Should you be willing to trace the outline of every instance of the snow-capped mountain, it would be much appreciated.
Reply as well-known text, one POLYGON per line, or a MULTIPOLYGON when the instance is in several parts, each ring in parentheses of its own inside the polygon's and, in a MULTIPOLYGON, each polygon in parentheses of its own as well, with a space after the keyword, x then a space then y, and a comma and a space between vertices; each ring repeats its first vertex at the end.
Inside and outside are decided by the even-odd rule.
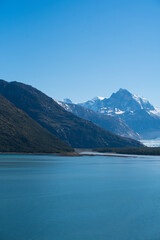
POLYGON ((106 115, 116 116, 122 120, 132 129, 146 139, 160 137, 160 110, 159 108, 155 108, 148 100, 142 97, 133 94, 128 91, 129 90, 123 89, 121 89, 117 92, 112 94, 110 98, 102 98, 98 97, 88 101, 84 103, 80 103, 80 105, 84 107, 92 110, 96 112, 101 114, 106 115))
POLYGON ((123 114, 127 111, 132 112, 143 109, 147 111, 155 111, 155 109, 153 105, 151 105, 147 99, 140 97, 136 95, 131 94, 130 92, 125 89, 121 89, 117 92, 112 94, 110 98, 103 98, 97 97, 84 103, 80 103, 81 106, 88 108, 96 112, 108 115, 119 115, 123 114))

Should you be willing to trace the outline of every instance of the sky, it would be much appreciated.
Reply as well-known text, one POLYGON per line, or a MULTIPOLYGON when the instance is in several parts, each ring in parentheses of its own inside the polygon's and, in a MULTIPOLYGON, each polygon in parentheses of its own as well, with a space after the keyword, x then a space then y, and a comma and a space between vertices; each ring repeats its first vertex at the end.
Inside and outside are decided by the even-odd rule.
POLYGON ((9 81, 19 81, 33 86, 44 92, 51 97, 60 100, 65 98, 69 98, 74 102, 82 102, 97 96, 109 97, 114 92, 121 88, 127 89, 133 93, 147 98, 150 102, 156 106, 160 106, 160 0, 135 0, 133 1, 123 0, 17 0, 0 0, 0 78, 9 81))

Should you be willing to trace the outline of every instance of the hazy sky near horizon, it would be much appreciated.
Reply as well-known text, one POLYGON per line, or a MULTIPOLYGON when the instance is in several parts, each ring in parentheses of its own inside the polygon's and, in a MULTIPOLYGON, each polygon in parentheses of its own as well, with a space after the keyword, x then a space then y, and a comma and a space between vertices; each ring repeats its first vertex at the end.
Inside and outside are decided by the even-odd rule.
POLYGON ((133 1, 123 0, 31 0, 0 0, 0 28, 1 32, 0 43, 0 78, 9 81, 20 81, 31 85, 39 89, 55 99, 71 98, 74 102, 81 102, 92 98, 96 96, 103 96, 108 97, 120 88, 125 88, 134 93, 146 97, 150 102, 156 106, 160 106, 160 0, 135 0, 133 1))

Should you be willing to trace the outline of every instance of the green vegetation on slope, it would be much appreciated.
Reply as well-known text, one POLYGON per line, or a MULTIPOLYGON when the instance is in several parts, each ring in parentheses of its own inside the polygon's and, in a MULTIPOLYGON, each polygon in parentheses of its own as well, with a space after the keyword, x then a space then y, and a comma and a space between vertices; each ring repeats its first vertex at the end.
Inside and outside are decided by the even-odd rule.
POLYGON ((15 106, 6 99, 0 95, 0 152, 18 152, 41 153, 52 153, 59 152, 72 151, 73 149, 55 136, 42 127, 21 110, 16 108, 15 106))

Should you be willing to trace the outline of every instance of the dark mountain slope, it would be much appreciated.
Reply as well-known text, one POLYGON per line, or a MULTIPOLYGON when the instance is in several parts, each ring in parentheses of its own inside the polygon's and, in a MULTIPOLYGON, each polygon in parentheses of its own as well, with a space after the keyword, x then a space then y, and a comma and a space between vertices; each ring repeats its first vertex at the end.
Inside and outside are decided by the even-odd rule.
POLYGON ((140 142, 130 139, 120 137, 97 126, 89 121, 79 118, 71 113, 68 112, 63 108, 57 104, 54 100, 38 90, 30 86, 21 83, 15 82, 8 83, 8 82, 1 80, 0 83, 0 93, 4 96, 16 106, 24 111, 32 118, 48 130, 54 134, 59 137, 67 143, 69 143, 72 147, 81 148, 106 147, 112 147, 137 146, 141 146, 140 142))
POLYGON ((15 107, 15 106, 2 96, 0 94, 0 152, 19 152, 42 153, 50 153, 66 151, 72 151, 72 148, 42 127, 25 113, 21 110, 15 107))
POLYGON ((58 102, 65 110, 71 112, 79 117, 90 121, 107 130, 124 137, 127 137, 135 139, 140 139, 140 136, 130 128, 129 127, 126 123, 119 118, 107 115, 100 114, 76 104, 65 103, 63 102, 58 102))

